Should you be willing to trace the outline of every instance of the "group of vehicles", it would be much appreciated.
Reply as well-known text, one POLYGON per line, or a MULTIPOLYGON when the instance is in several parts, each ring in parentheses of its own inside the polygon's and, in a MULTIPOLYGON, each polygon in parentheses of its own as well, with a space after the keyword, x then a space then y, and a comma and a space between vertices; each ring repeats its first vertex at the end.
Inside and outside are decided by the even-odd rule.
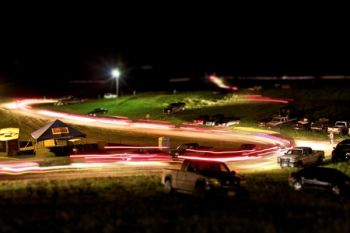
POLYGON ((319 132, 326 133, 331 133, 339 135, 348 135, 350 132, 350 121, 338 121, 332 122, 329 118, 323 117, 316 119, 313 118, 308 115, 302 114, 296 110, 293 106, 287 106, 282 108, 281 108, 279 112, 271 117, 264 118, 258 121, 258 126, 265 127, 273 129, 279 129, 283 127, 288 125, 294 129, 294 130, 319 132))
MULTIPOLYGON (((169 193, 175 191, 189 193, 200 197, 213 194, 217 195, 234 196, 239 192, 241 182, 245 180, 237 175, 235 171, 230 171, 224 162, 192 159, 184 159, 180 170, 170 169, 164 169, 161 182, 164 186, 164 192, 169 193)), ((283 156, 278 156, 277 161, 281 168, 290 167, 298 168, 299 170, 291 173, 288 178, 288 184, 296 191, 312 189, 323 189, 331 192, 336 195, 344 194, 350 192, 350 178, 346 175, 338 170, 333 168, 319 167, 325 159, 325 151, 315 150, 309 147, 295 147, 290 149, 283 156)), ((336 162, 350 160, 350 139, 346 139, 339 143, 334 149, 332 153, 332 161, 336 162)), ((172 156, 176 157, 182 154, 185 154, 187 149, 201 150, 210 150, 212 147, 205 147, 195 143, 180 144, 176 149, 171 151, 172 156)), ((253 144, 244 144, 239 148, 246 149, 255 149, 257 146, 253 144)))
MULTIPOLYGON (((180 169, 164 169, 162 174, 161 181, 163 185, 165 193, 169 194, 175 192, 181 192, 191 194, 197 197, 203 197, 212 195, 230 197, 235 196, 241 192, 242 188, 241 184, 246 182, 243 177, 237 175, 235 171, 231 171, 224 162, 216 161, 209 161, 193 159, 187 159, 183 161, 180 169)), ((329 191, 336 195, 349 194, 350 188, 350 177, 337 169, 324 167, 310 166, 291 173, 290 174, 287 181, 290 187, 295 191, 308 190, 324 190, 329 191)))
MULTIPOLYGON (((235 196, 240 188, 240 185, 244 179, 237 175, 235 171, 231 171, 224 162, 189 159, 182 160, 181 170, 165 169, 162 176, 162 181, 166 194, 175 191, 191 193, 197 196, 204 196, 207 194, 217 194, 231 196, 235 196)), ((321 164, 325 158, 325 151, 315 150, 309 147, 294 147, 286 152, 284 155, 278 157, 277 161, 281 168, 290 167, 302 168, 299 171, 291 173, 288 179, 288 183, 293 189, 298 191, 302 189, 315 188, 323 188, 329 190, 338 195, 346 191, 350 183, 350 178, 336 169, 314 166, 321 164)), ((337 121, 333 124, 326 118, 321 118, 316 121, 306 116, 299 118, 297 112, 293 107, 288 106, 280 109, 279 113, 275 115, 270 119, 259 122, 259 126, 265 126, 269 128, 279 128, 284 124, 293 123, 294 130, 309 130, 344 135, 349 134, 350 121, 337 121)), ((226 117, 222 114, 210 115, 202 115, 192 121, 195 124, 209 126, 228 126, 235 125, 240 123, 240 119, 236 117, 226 117)), ((185 154, 187 150, 211 150, 213 147, 201 146, 197 143, 186 143, 179 146, 168 154, 161 151, 137 151, 138 156, 143 155, 162 155, 177 159, 179 155, 185 154)), ((350 160, 350 139, 346 139, 338 144, 332 152, 332 161, 335 162, 350 160)), ((183 102, 176 102, 168 105, 163 111, 167 114, 174 114, 185 110, 186 104, 183 102)), ((58 105, 77 103, 82 103, 84 100, 71 97, 66 97, 57 102, 58 105)), ((95 108, 87 114, 94 117, 108 113, 108 110, 104 108, 95 108)), ((242 150, 250 150, 258 148, 255 144, 246 144, 239 149, 242 150)))
MULTIPOLYGON (((212 126, 221 126, 228 127, 232 125, 236 125, 240 123, 240 118, 236 117, 227 117, 222 114, 216 114, 211 116, 209 115, 201 115, 194 119, 193 119, 192 123, 197 125, 212 126)), ((170 103, 168 106, 163 109, 163 112, 167 114, 173 114, 184 111, 186 107, 186 103, 182 102, 173 102, 175 103, 170 103)))
MULTIPOLYGON (((283 155, 278 157, 277 160, 278 164, 282 167, 300 167, 312 165, 317 165, 322 163, 325 158, 325 154, 324 151, 317 150, 313 150, 309 147, 295 147, 289 150, 283 155)), ((331 155, 331 161, 333 162, 350 161, 350 139, 344 139, 336 145, 333 149, 331 155)))

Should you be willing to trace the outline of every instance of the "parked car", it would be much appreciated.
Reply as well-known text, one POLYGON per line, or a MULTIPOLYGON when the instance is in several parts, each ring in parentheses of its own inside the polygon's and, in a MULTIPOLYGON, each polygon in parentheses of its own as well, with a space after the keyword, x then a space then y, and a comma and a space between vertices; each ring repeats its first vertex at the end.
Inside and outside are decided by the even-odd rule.
POLYGON ((328 126, 332 125, 331 124, 328 118, 323 118, 325 117, 321 118, 320 118, 316 121, 315 122, 311 122, 310 128, 312 130, 310 131, 319 132, 327 133, 328 126))
POLYGON ((97 108, 88 113, 89 116, 94 116, 94 117, 101 114, 105 114, 108 113, 108 109, 104 108, 97 108))
POLYGON ((280 128, 282 124, 286 123, 287 121, 288 123, 288 118, 286 116, 276 115, 278 116, 274 116, 271 121, 270 121, 266 123, 266 127, 271 128, 280 128))
POLYGON ((277 157, 277 161, 281 168, 286 167, 300 167, 310 165, 321 164, 325 157, 324 152, 324 151, 317 150, 313 150, 309 147, 294 147, 293 149, 289 149, 284 155, 277 157))
POLYGON ((115 99, 116 98, 116 94, 109 93, 105 93, 104 95, 104 99, 115 99))
POLYGON ((300 130, 309 131, 311 126, 311 122, 310 118, 306 117, 304 117, 300 119, 295 123, 294 122, 293 129, 298 130, 300 130))
POLYGON ((350 122, 346 121, 336 121, 334 125, 335 126, 329 126, 327 130, 328 133, 340 134, 345 135, 349 134, 349 132, 350 122))
POLYGON ((172 113, 176 113, 184 110, 186 105, 184 102, 175 102, 177 103, 173 103, 169 104, 165 109, 164 107, 164 113, 170 114, 172 113))
POLYGON ((289 184, 294 190, 299 191, 305 189, 319 189, 328 190, 337 195, 343 194, 349 192, 350 182, 350 178, 339 170, 333 168, 319 167, 311 167, 305 168, 300 170, 296 172, 292 172, 289 176, 288 181, 289 184))
POLYGON ((350 159, 350 139, 345 139, 337 144, 334 148, 332 152, 332 156, 331 158, 333 162, 346 161, 350 159))
POLYGON ((165 193, 170 193, 174 191, 179 191, 192 194, 198 197, 202 197, 208 194, 231 196, 236 196, 242 178, 236 175, 235 171, 230 171, 226 164, 224 162, 214 161, 209 161, 186 159, 183 162, 180 170, 168 169, 163 170, 161 181, 164 186, 165 193))

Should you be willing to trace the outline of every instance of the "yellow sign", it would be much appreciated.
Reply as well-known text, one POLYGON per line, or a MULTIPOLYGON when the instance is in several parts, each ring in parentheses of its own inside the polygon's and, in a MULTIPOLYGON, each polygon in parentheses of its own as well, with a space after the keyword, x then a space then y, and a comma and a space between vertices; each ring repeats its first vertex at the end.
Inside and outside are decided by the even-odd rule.
POLYGON ((58 127, 56 128, 52 128, 52 133, 53 135, 62 134, 68 134, 69 132, 69 131, 68 127, 58 127))
POLYGON ((19 135, 19 128, 4 128, 0 129, 0 141, 7 141, 11 140, 18 139, 19 135))

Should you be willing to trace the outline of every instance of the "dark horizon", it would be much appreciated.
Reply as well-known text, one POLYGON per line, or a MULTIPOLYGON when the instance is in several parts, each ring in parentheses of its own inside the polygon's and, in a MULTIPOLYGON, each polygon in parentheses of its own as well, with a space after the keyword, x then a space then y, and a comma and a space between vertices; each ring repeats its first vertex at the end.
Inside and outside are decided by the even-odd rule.
POLYGON ((16 22, 3 29, 4 37, 0 39, 0 85, 2 93, 31 95, 34 93, 46 95, 47 93, 66 94, 71 91, 72 83, 87 82, 93 84, 105 80, 112 92, 115 86, 110 78, 110 70, 117 66, 122 68, 124 79, 122 85, 131 89, 141 87, 143 89, 166 86, 169 79, 184 78, 202 79, 205 75, 214 74, 221 76, 311 76, 334 75, 350 75, 350 67, 348 60, 350 49, 345 37, 336 37, 329 40, 330 35, 324 36, 311 36, 308 31, 276 31, 272 28, 259 28, 258 24, 253 27, 237 27, 229 23, 217 22, 197 24, 184 19, 167 25, 151 20, 139 21, 122 24, 115 20, 99 20, 95 18, 86 21, 75 19, 71 21, 69 17, 65 20, 58 18, 53 21, 49 24, 39 23, 32 20, 16 22))

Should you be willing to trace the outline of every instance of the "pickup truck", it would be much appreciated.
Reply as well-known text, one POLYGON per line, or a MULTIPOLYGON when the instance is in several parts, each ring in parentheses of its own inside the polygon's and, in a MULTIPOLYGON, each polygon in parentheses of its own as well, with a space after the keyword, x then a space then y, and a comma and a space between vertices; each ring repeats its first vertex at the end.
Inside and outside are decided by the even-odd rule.
POLYGON ((281 125, 286 123, 292 120, 287 119, 289 118, 285 116, 276 115, 278 116, 273 116, 272 120, 266 123, 266 127, 271 128, 277 128, 281 127, 281 125))
POLYGON ((334 126, 332 127, 328 127, 327 132, 329 133, 340 134, 344 135, 349 134, 349 122, 347 121, 336 121, 334 126))
POLYGON ((286 167, 301 167, 307 165, 321 164, 325 157, 324 152, 324 151, 317 150, 313 150, 309 147, 293 147, 295 148, 288 150, 284 155, 277 157, 277 161, 281 168, 286 167))
POLYGON ((183 162, 180 170, 170 169, 164 169, 162 176, 161 181, 164 186, 164 191, 168 194, 174 191, 189 193, 199 197, 203 197, 208 194, 214 194, 228 196, 235 196, 240 186, 241 177, 237 177, 235 171, 230 171, 225 163, 217 161, 209 161, 190 159, 183 160, 183 162))

